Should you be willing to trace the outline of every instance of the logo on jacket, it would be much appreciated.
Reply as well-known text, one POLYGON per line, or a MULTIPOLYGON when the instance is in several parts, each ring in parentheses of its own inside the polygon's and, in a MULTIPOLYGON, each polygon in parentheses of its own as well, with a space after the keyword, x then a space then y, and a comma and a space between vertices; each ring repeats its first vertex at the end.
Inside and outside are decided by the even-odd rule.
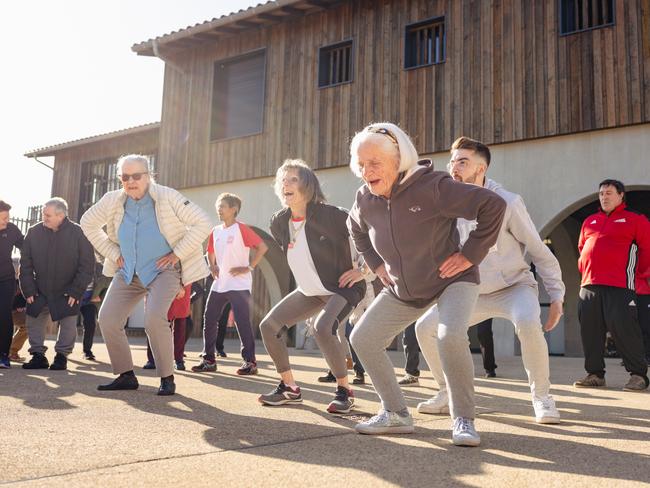
POLYGON ((421 211, 421 207, 419 206, 413 206, 409 208, 409 211, 413 213, 416 213, 421 211))
POLYGON ((629 304, 627 305, 630 306, 636 306, 636 304, 634 300, 631 300, 629 304))
POLYGON ((626 219, 625 218, 621 218, 614 221, 616 223, 625 223, 626 221, 626 219))
POLYGON ((590 221, 590 226, 592 224, 596 224, 597 222, 597 221, 595 218, 591 223, 590 221))

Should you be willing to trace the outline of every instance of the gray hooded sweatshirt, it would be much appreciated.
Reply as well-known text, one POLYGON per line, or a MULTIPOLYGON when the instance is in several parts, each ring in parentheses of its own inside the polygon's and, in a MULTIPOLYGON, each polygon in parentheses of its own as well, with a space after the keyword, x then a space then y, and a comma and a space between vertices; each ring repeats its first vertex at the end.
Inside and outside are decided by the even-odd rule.
MULTIPOLYGON (((542 241, 521 197, 517 194, 507 191, 499 183, 487 178, 484 187, 495 192, 506 201, 507 206, 496 244, 492 246, 479 267, 481 283, 479 289, 479 294, 488 294, 516 284, 538 285, 525 258, 526 253, 530 256, 552 301, 563 300, 565 292, 565 287, 562 281, 560 264, 547 246, 542 241)), ((476 221, 458 219, 458 227, 461 245, 465 243, 471 233, 476 227, 476 221)))
POLYGON ((357 191, 355 201, 348 218, 348 226, 356 248, 373 271, 385 262, 387 272, 394 283, 390 291, 399 299, 418 307, 426 306, 441 294, 447 286, 458 281, 479 283, 478 265, 496 242, 506 206, 505 201, 494 192, 483 188, 454 181, 448 173, 433 170, 429 161, 409 171, 394 185, 389 199, 371 194, 366 184, 357 191), (438 268, 446 258, 460 250, 460 242, 456 218, 477 221, 477 227, 469 234, 461 253, 474 265, 453 277, 444 279, 440 277, 438 268))

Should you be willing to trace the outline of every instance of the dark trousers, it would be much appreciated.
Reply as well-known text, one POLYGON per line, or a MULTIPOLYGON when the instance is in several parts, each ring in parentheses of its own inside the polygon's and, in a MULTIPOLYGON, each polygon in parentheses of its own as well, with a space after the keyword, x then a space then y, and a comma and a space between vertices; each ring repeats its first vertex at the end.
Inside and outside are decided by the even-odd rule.
POLYGON ((420 350, 415 331, 415 323, 411 323, 404 331, 403 340, 403 344, 406 363, 405 368, 406 373, 413 376, 419 377, 420 373, 419 366, 419 361, 420 359, 419 354, 420 350))
MULTIPOLYGON (((176 362, 184 362, 184 348, 186 341, 186 318, 178 318, 169 324, 172 328, 173 336, 174 358, 176 362)), ((154 363, 153 354, 147 337, 147 357, 150 362, 154 363)))
MULTIPOLYGON (((350 350, 353 362, 353 368, 356 374, 365 374, 365 370, 353 347, 352 347, 350 343, 350 350)), ((353 329, 352 324, 347 320, 346 325, 345 336, 349 344, 349 337, 353 329)))
POLYGON ((82 317, 83 333, 83 353, 91 353, 97 321, 97 306, 93 303, 88 303, 80 307, 80 312, 82 317))
POLYGON ((218 321, 217 328, 216 351, 220 352, 224 352, 224 342, 226 334, 229 315, 232 308, 230 303, 228 302, 225 306, 221 315, 218 321))
POLYGON ((650 293, 645 295, 637 295, 637 302, 638 318, 642 333, 646 360, 650 360, 650 293))
POLYGON ((477 324, 477 333, 480 346, 484 369, 488 371, 496 370, 497 366, 495 361, 492 323, 492 319, 488 319, 477 324))
POLYGON ((627 371, 646 378, 647 366, 644 355, 642 335, 637 316, 637 296, 632 290, 610 286, 594 285, 589 285, 580 289, 578 311, 583 348, 585 356, 585 370, 590 374, 595 374, 603 378, 605 374, 605 364, 604 359, 606 332, 610 331, 627 371))
POLYGON ((16 290, 16 281, 13 279, 0 281, 0 355, 9 354, 9 352, 13 335, 14 327, 12 315, 12 307, 16 290))
POLYGON ((221 293, 212 291, 210 294, 206 306, 204 317, 204 356, 207 360, 214 361, 215 355, 219 320, 227 303, 231 305, 241 343, 241 353, 244 361, 251 362, 256 362, 255 351, 255 344, 253 332, 250 320, 250 313, 251 295, 249 291, 245 290, 238 290, 221 293))

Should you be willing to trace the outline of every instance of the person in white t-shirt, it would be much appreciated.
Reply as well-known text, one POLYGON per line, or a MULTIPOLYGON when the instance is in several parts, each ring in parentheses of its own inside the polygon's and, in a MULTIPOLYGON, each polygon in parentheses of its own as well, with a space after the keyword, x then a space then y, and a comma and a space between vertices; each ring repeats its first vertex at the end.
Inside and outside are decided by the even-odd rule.
POLYGON ((295 381, 291 369, 283 331, 299 322, 315 316, 315 339, 336 379, 337 387, 334 400, 326 407, 329 413, 348 413, 354 404, 354 397, 347 378, 346 348, 337 334, 339 327, 343 327, 349 314, 363 298, 366 288, 363 272, 353 265, 347 226, 347 210, 326 204, 316 174, 301 160, 286 160, 276 173, 275 191, 284 208, 272 216, 270 227, 272 235, 283 250, 298 287, 276 304, 259 325, 265 346, 281 377, 279 385, 269 394, 261 395, 258 400, 264 405, 279 405, 302 402, 301 392, 295 381))
POLYGON ((269 248, 251 228, 236 220, 241 208, 241 200, 236 194, 224 193, 218 196, 215 206, 222 224, 215 226, 208 239, 208 259, 212 275, 214 279, 206 305, 204 317, 204 344, 203 359, 200 364, 191 369, 196 372, 216 371, 215 353, 217 336, 218 321, 226 304, 230 303, 235 318, 237 330, 241 341, 241 352, 244 362, 236 373, 240 375, 257 375, 257 366, 255 354, 255 340, 250 320, 252 272, 269 248))

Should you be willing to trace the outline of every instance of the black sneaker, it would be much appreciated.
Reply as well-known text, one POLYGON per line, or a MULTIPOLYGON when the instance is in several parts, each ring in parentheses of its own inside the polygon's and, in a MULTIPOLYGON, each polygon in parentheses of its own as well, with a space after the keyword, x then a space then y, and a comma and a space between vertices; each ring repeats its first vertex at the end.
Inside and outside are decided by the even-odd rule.
POLYGON ((292 403, 302 403, 301 390, 297 386, 295 390, 285 385, 282 380, 277 387, 271 392, 265 395, 261 395, 258 399, 259 402, 265 405, 276 406, 292 403))
POLYGON ((181 371, 185 371, 186 369, 186 367, 184 361, 175 361, 175 369, 181 371))
POLYGON ((354 404, 354 396, 352 391, 342 386, 338 386, 336 391, 334 400, 328 405, 327 410, 328 413, 337 414, 342 414, 350 412, 354 404))
POLYGON ((101 391, 116 390, 134 390, 138 389, 139 385, 136 377, 132 372, 127 373, 122 373, 114 380, 110 384, 98 385, 97 389, 101 391))
POLYGON ((497 376, 495 370, 493 369, 491 370, 486 370, 485 377, 486 378, 494 378, 497 376))
POLYGON ((216 352, 216 354, 217 356, 223 358, 227 358, 227 355, 224 350, 220 350, 216 352))
POLYGON ((67 368, 67 358, 64 354, 60 353, 56 353, 53 363, 50 365, 49 369, 52 370, 66 370, 67 368))
POLYGON ((154 362, 149 360, 143 365, 142 369, 148 369, 146 370, 152 369, 156 369, 156 366, 154 362))
POLYGON ((174 395, 176 389, 173 375, 166 377, 161 379, 161 383, 157 393, 157 395, 162 396, 167 396, 174 395))
POLYGON ((96 361, 96 358, 92 352, 84 352, 84 359, 91 361, 96 361))
POLYGON ((47 369, 49 366, 49 362, 43 353, 34 353, 30 361, 22 365, 22 369, 47 369))
POLYGON ((357 385, 361 384, 365 384, 365 374, 363 373, 357 372, 355 375, 355 376, 352 381, 353 384, 357 384, 357 385))
POLYGON ((332 370, 328 370, 327 374, 317 378, 318 382, 329 383, 334 383, 336 382, 336 378, 331 371, 332 370))

